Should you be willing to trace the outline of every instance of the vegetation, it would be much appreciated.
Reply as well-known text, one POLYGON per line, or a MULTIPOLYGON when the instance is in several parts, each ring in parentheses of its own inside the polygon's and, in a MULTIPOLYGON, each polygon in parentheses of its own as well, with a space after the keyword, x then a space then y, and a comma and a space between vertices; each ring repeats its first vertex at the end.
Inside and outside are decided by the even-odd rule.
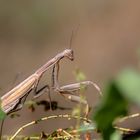
MULTIPOLYGON (((16 139, 26 139, 36 140, 40 139, 45 140, 45 139, 50 140, 56 140, 54 139, 65 140, 74 139, 76 140, 81 139, 92 140, 90 139, 116 140, 129 139, 136 140, 140 139, 140 135, 134 135, 140 130, 134 130, 130 128, 121 128, 117 126, 118 123, 126 120, 131 118, 132 119, 135 117, 139 117, 139 113, 134 114, 132 115, 128 114, 130 105, 133 104, 140 106, 140 93, 139 95, 140 87, 140 73, 133 69, 126 69, 116 76, 116 78, 112 79, 104 90, 102 98, 99 104, 94 112, 92 116, 85 116, 85 110, 82 104, 78 103, 74 109, 73 109, 71 114, 46 116, 35 121, 30 122, 24 125, 15 132, 12 136, 8 136, 2 135, 2 139, 7 139, 11 140, 16 139), (51 119, 58 119, 56 118, 66 119, 68 120, 72 119, 76 120, 76 125, 68 128, 64 128, 56 130, 50 134, 48 134, 45 132, 41 132, 40 134, 36 135, 33 134, 29 136, 21 136, 19 133, 28 127, 47 120, 48 121, 51 119), (95 138, 94 134, 97 132, 101 134, 101 137, 95 138)), ((47 111, 50 107, 49 102, 45 101, 41 101, 37 102, 33 101, 26 101, 25 105, 28 105, 29 109, 35 112, 35 108, 39 105, 44 105, 45 111, 47 111)), ((84 80, 85 78, 84 74, 79 71, 76 74, 76 79, 79 81, 84 80)), ((80 95, 81 99, 85 99, 84 93, 86 89, 81 85, 81 90, 80 95)), ((3 120, 7 115, 0 109, 0 119, 3 120)), ((52 109, 54 110, 58 109, 57 102, 52 101, 52 109)), ((12 113, 10 117, 14 117, 18 116, 16 113, 12 113)))

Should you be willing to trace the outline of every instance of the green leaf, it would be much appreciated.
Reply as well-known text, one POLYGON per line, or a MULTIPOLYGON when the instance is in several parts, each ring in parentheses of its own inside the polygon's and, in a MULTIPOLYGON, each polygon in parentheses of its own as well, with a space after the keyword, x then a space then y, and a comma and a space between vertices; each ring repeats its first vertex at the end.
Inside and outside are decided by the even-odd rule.
POLYGON ((0 120, 1 120, 5 119, 6 115, 6 114, 2 109, 0 105, 0 120))
POLYGON ((115 131, 111 136, 111 140, 122 140, 122 137, 119 131, 115 131))
POLYGON ((133 138, 130 140, 140 140, 140 138, 133 138))
POLYGON ((76 69, 76 71, 74 73, 76 77, 76 81, 80 82, 81 81, 85 80, 86 78, 85 74, 79 69, 76 69))
POLYGON ((126 115, 127 113, 127 106, 128 104, 124 97, 122 96, 120 91, 118 90, 117 86, 116 86, 114 81, 112 81, 110 85, 107 88, 102 99, 102 101, 99 107, 96 111, 94 115, 94 119, 96 122, 97 127, 102 134, 104 140, 110 140, 111 136, 115 130, 113 127, 113 122, 117 117, 126 115))
POLYGON ((0 108, 0 120, 3 120, 6 116, 5 112, 3 112, 0 108))
POLYGON ((127 114, 128 103, 131 102, 135 103, 139 105, 140 105, 140 73, 132 69, 127 69, 123 71, 122 71, 117 77, 108 87, 103 96, 102 101, 99 107, 96 111, 94 115, 94 118, 96 122, 97 127, 102 134, 104 140, 112 140, 112 136, 117 139, 117 134, 113 133, 115 132, 115 128, 114 130, 113 125, 114 120, 118 117, 123 116, 127 114))
POLYGON ((116 79, 116 84, 120 91, 121 91, 122 95, 126 97, 128 100, 137 104, 140 105, 140 73, 139 73, 136 71, 132 69, 128 69, 126 70, 125 70, 121 73, 119 75, 116 79))

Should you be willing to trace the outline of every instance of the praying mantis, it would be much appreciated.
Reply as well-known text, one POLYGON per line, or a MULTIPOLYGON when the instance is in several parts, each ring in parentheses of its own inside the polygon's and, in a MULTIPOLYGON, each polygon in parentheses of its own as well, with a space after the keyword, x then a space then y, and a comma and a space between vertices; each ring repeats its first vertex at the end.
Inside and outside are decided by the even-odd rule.
POLYGON ((86 100, 81 100, 81 98, 77 95, 74 94, 75 92, 80 90, 81 85, 83 85, 86 87, 90 85, 93 85, 98 91, 101 94, 100 88, 94 83, 90 81, 85 81, 77 83, 71 84, 64 86, 60 87, 59 84, 58 80, 59 68, 59 63, 63 58, 67 58, 72 61, 74 60, 74 54, 72 49, 65 49, 65 50, 58 54, 47 62, 37 70, 30 76, 11 90, 5 94, 0 98, 1 102, 1 109, 7 114, 9 114, 16 111, 21 109, 28 96, 31 91, 34 91, 35 95, 34 97, 40 96, 40 94, 39 93, 46 88, 48 89, 51 88, 47 85, 38 90, 37 88, 40 80, 43 75, 46 71, 52 67, 53 67, 52 76, 52 86, 55 92, 56 92, 68 99, 75 102, 80 102, 87 105, 88 104, 86 100))

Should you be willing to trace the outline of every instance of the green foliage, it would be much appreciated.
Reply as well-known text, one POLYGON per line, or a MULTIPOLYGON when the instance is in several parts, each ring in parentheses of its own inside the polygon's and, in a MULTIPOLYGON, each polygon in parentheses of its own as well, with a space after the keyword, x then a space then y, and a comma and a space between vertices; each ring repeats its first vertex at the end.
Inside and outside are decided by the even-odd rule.
MULTIPOLYGON (((114 122, 118 117, 126 115, 128 110, 128 104, 133 102, 134 103, 138 105, 140 105, 140 74, 134 70, 132 69, 127 69, 123 71, 109 84, 104 93, 101 103, 96 111, 94 115, 94 119, 96 122, 97 127, 102 134, 104 140, 113 140, 115 139, 111 137, 116 133, 114 126, 113 128, 113 125, 114 122)), ((118 140, 122 138, 117 139, 118 140)))
POLYGON ((113 81, 108 87, 106 91, 103 96, 101 104, 96 112, 95 111, 94 117, 95 121, 96 121, 98 129, 102 132, 104 140, 109 140, 111 135, 115 130, 112 123, 118 116, 123 116, 127 114, 127 106, 128 104, 124 97, 122 96, 120 92, 116 86, 116 85, 113 81))
POLYGON ((85 80, 86 78, 85 74, 79 69, 76 69, 74 73, 76 78, 76 81, 80 82, 81 81, 85 80))
MULTIPOLYGON (((116 130, 117 127, 115 127, 116 123, 116 119, 120 117, 126 116, 129 108, 129 103, 134 103, 139 106, 140 104, 140 73, 132 69, 127 69, 123 71, 118 75, 118 76, 109 83, 104 92, 103 95, 101 102, 98 107, 94 113, 93 119, 95 122, 95 124, 91 122, 92 123, 81 123, 80 116, 81 118, 82 113, 86 112, 85 111, 84 107, 79 103, 73 110, 72 114, 74 115, 72 116, 78 116, 79 118, 76 119, 76 127, 74 127, 74 131, 73 132, 73 128, 67 128, 63 130, 55 131, 51 134, 46 136, 44 132, 42 136, 41 134, 41 138, 49 139, 58 138, 58 137, 62 139, 68 139, 68 137, 71 137, 79 139, 80 138, 75 136, 80 136, 82 133, 85 134, 89 132, 90 133, 94 132, 97 129, 102 135, 102 139, 105 140, 122 140, 122 136, 119 130, 116 130)), ((35 106, 38 105, 44 105, 48 110, 50 106, 49 102, 41 102, 28 101, 26 104, 30 110, 35 111, 35 106)), ((78 69, 75 73, 77 81, 81 81, 85 80, 85 75, 79 70, 78 69)), ((86 100, 86 96, 82 93, 85 91, 85 87, 81 84, 81 88, 80 93, 81 100, 84 99, 86 100)), ((1 120, 5 118, 6 114, 0 108, 0 118, 1 120)), ((140 139, 139 137, 137 138, 133 138, 133 140, 137 140, 140 139)), ((54 101, 55 105, 55 106, 57 110, 57 105, 54 101)), ((12 117, 16 117, 15 113, 12 117)), ((40 140, 40 136, 36 138, 40 140)), ((53 101, 52 104, 53 106, 53 101)))
POLYGON ((140 106, 140 73, 139 73, 136 71, 132 69, 127 69, 125 70, 121 73, 120 74, 116 79, 116 83, 118 87, 121 92, 121 94, 127 98, 130 102, 133 102, 140 106))
POLYGON ((1 105, 0 108, 0 120, 3 120, 6 116, 5 112, 2 110, 1 105))
POLYGON ((1 108, 0 111, 0 120, 3 120, 6 116, 6 115, 2 110, 1 108))
POLYGON ((121 140, 122 138, 122 137, 119 131, 115 131, 111 136, 111 140, 121 140))

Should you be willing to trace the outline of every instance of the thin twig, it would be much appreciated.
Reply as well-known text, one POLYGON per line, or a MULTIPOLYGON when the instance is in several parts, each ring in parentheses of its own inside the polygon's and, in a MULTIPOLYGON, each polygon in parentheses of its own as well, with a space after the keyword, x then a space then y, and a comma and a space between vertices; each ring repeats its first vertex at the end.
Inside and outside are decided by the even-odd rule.
POLYGON ((79 119, 83 121, 85 121, 89 123, 93 122, 92 121, 86 118, 77 116, 74 116, 66 114, 64 115, 56 115, 45 117, 35 121, 33 121, 24 125, 18 129, 15 133, 10 139, 10 140, 14 140, 19 133, 27 127, 31 126, 32 125, 40 123, 39 122, 51 119, 60 118, 67 118, 68 120, 71 119, 79 119))
POLYGON ((136 132, 136 130, 132 129, 119 127, 115 126, 114 128, 115 128, 121 131, 126 132, 136 132))
MULTIPOLYGON (((73 119, 79 119, 83 121, 85 121, 89 123, 93 123, 92 122, 91 120, 84 117, 77 116, 67 115, 69 114, 66 114, 62 115, 55 115, 41 118, 41 119, 34 121, 31 122, 24 125, 18 129, 15 133, 10 139, 10 140, 14 140, 21 131, 30 126, 36 124, 41 123, 39 122, 43 121, 51 119, 62 118, 67 118, 68 120, 73 119)), ((135 130, 124 128, 119 127, 115 126, 114 128, 115 128, 121 131, 130 132, 135 132, 135 130)), ((68 137, 71 137, 71 133, 72 132, 68 133, 67 132, 67 136, 69 133, 70 136, 68 137)), ((66 131, 64 132, 66 133, 66 131)))
POLYGON ((74 138, 71 134, 64 130, 61 131, 69 137, 72 138, 74 138))
MULTIPOLYGON (((27 137, 26 135, 26 137, 22 135, 16 136, 17 139, 23 139, 28 140, 26 139, 35 140, 40 140, 40 136, 31 136, 27 137)), ((3 137, 2 135, 2 139, 9 140, 11 136, 4 135, 3 137)))

